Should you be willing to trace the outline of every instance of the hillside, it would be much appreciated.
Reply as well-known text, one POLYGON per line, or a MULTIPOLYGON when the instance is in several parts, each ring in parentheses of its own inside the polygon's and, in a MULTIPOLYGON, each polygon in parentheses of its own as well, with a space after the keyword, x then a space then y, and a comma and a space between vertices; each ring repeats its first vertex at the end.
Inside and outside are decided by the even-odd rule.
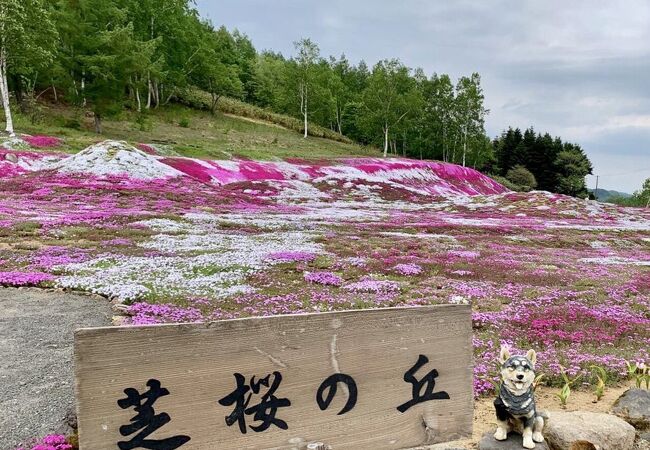
MULTIPOLYGON (((538 368, 550 386, 561 384, 562 366, 588 377, 594 364, 607 369, 610 381, 620 380, 627 362, 647 359, 650 286, 650 210, 627 208, 540 191, 513 193, 479 172, 453 164, 395 158, 347 157, 318 161, 209 160, 160 154, 155 146, 141 145, 140 150, 120 142, 101 142, 72 155, 35 149, 0 149, 0 286, 33 286, 94 293, 112 300, 116 324, 132 325, 219 320, 242 317, 383 307, 457 303, 472 304, 475 396, 491 394, 497 375, 493 364, 502 341, 517 349, 538 348, 538 368)), ((57 145, 55 137, 24 137, 33 147, 57 145)))
POLYGON ((53 135, 62 139, 62 145, 56 149, 72 153, 105 139, 125 140, 134 143, 152 143, 170 155, 217 159, 228 159, 235 157, 264 160, 295 158, 315 159, 351 156, 379 156, 379 150, 354 144, 332 131, 315 128, 316 133, 341 139, 337 140, 314 136, 304 139, 300 133, 286 127, 295 125, 296 119, 267 111, 235 100, 228 99, 222 102, 222 109, 212 116, 209 112, 191 107, 175 104, 151 110, 145 115, 127 109, 115 117, 103 120, 103 132, 100 136, 94 132, 92 114, 85 114, 82 110, 60 104, 39 103, 38 112, 30 117, 16 113, 16 128, 19 132, 36 135, 53 135))
POLYGON ((596 190, 590 189, 590 193, 594 193, 596 200, 607 202, 611 197, 627 198, 631 197, 631 194, 617 191, 613 190, 606 190, 600 188, 596 190))

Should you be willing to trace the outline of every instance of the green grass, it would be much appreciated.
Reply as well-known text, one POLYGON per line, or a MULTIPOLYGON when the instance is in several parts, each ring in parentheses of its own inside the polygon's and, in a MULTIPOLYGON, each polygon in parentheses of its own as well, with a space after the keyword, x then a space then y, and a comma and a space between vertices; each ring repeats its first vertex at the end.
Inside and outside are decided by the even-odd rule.
MULTIPOLYGON (((353 156, 379 156, 377 148, 363 147, 352 143, 311 136, 306 139, 298 132, 280 125, 252 117, 264 110, 229 99, 224 105, 224 109, 231 110, 233 105, 246 112, 246 117, 233 116, 220 111, 213 116, 209 112, 175 104, 153 109, 144 114, 126 110, 118 116, 103 121, 103 135, 94 133, 92 116, 90 112, 63 105, 45 104, 39 105, 41 112, 36 123, 32 123, 29 117, 21 115, 15 107, 15 128, 19 133, 52 135, 63 138, 65 143, 59 150, 71 153, 77 152, 92 144, 105 139, 125 140, 131 143, 152 143, 163 146, 170 154, 209 159, 227 159, 238 157, 262 160, 301 158, 314 160, 353 156)), ((272 120, 280 115, 270 114, 268 119, 272 120)), ((296 119, 280 116, 289 121, 296 119)))

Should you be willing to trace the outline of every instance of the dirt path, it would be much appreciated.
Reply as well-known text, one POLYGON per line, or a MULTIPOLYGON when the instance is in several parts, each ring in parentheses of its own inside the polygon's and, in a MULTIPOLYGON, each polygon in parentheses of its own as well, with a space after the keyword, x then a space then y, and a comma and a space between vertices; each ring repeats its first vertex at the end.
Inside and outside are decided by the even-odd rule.
POLYGON ((74 397, 72 354, 73 331, 81 327, 110 325, 111 314, 109 302, 96 297, 31 289, 0 288, 0 449, 12 449, 27 439, 62 430, 68 413, 73 409, 74 397))

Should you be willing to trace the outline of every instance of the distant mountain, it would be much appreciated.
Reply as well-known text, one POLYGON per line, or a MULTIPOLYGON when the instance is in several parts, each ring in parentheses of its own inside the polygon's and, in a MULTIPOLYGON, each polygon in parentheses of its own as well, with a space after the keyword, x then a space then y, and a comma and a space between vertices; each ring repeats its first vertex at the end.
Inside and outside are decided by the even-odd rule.
POLYGON ((628 198, 633 195, 626 193, 613 190, 607 190, 598 188, 596 192, 592 189, 589 190, 590 192, 595 194, 596 199, 600 201, 606 201, 612 197, 617 197, 628 198))

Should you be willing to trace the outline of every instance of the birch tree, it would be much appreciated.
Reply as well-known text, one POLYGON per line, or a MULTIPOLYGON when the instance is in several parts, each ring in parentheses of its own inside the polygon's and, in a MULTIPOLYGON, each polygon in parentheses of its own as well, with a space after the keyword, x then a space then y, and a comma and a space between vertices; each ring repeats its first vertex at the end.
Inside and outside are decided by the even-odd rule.
POLYGON ((457 83, 455 100, 457 117, 461 130, 462 154, 462 165, 466 166, 468 150, 468 146, 472 142, 476 142, 477 138, 485 135, 484 126, 485 117, 488 112, 483 105, 484 97, 480 83, 480 77, 478 73, 474 73, 469 77, 461 77, 457 83))
POLYGON ((308 38, 304 38, 293 43, 297 52, 296 61, 298 72, 298 94, 300 102, 300 112, 303 118, 304 124, 304 138, 308 137, 308 120, 310 95, 313 87, 313 77, 314 67, 319 58, 319 49, 317 45, 308 38))
POLYGON ((10 136, 15 136, 10 103, 10 92, 8 82, 8 78, 10 71, 19 75, 27 69, 32 69, 39 65, 47 65, 52 60, 56 35, 49 13, 40 0, 0 0, 0 95, 4 112, 6 125, 5 130, 10 136))
POLYGON ((369 78, 368 85, 364 92, 363 98, 365 110, 364 119, 366 128, 371 132, 379 127, 383 138, 383 157, 387 156, 391 137, 390 132, 396 126, 412 111, 411 101, 414 88, 414 81, 409 76, 409 70, 397 59, 381 61, 375 65, 369 78))

